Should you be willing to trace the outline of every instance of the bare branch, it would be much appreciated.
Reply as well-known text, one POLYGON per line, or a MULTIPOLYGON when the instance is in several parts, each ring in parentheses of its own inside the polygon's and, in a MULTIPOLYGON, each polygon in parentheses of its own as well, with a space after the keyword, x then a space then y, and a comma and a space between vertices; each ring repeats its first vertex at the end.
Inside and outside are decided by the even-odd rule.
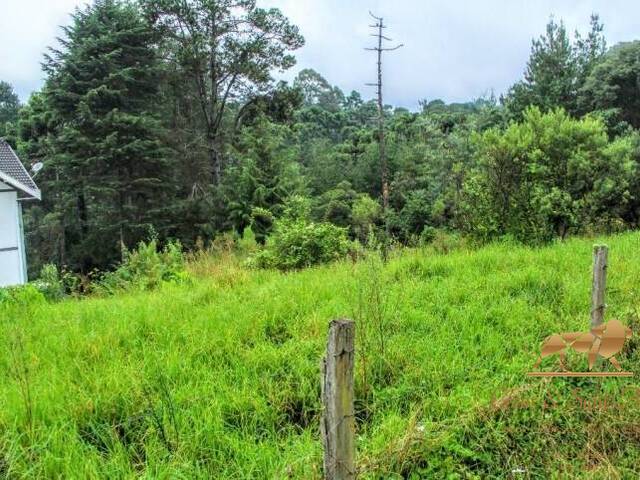
POLYGON ((395 47, 389 48, 382 48, 381 51, 393 51, 398 49, 404 46, 403 44, 400 44, 395 47))
POLYGON ((370 10, 369 13, 377 22, 369 27, 377 29, 376 33, 370 35, 377 38, 377 47, 366 47, 365 50, 377 52, 377 69, 378 79, 377 83, 368 83, 367 86, 373 86, 377 88, 378 131, 379 149, 379 155, 381 171, 382 200, 383 206, 383 213, 385 228, 385 241, 383 247, 383 255, 385 262, 387 259, 387 251, 390 238, 389 215, 389 177, 388 164, 385 152, 384 117, 384 109, 382 91, 382 53, 386 51, 393 51, 401 48, 404 44, 400 44, 394 47, 383 48, 383 40, 388 41, 392 41, 392 39, 383 35, 382 31, 384 27, 383 17, 377 17, 370 10))
POLYGON ((385 40, 389 41, 393 41, 393 39, 385 36, 384 35, 374 34, 369 34, 369 35, 377 38, 379 37, 385 40))

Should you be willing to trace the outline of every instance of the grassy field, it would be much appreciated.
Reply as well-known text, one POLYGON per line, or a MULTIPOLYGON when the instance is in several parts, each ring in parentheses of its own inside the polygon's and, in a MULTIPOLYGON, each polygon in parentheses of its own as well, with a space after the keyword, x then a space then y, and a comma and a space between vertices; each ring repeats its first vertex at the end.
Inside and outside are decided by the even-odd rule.
MULTIPOLYGON (((443 255, 430 250, 403 251, 384 266, 372 258, 289 273, 244 270, 232 258, 201 258, 190 266, 192 281, 151 292, 0 309, 0 478, 320 478, 322 456, 319 434, 319 368, 329 319, 348 316, 357 320, 357 388, 358 467, 362 478, 637 478, 640 474, 640 397, 635 389, 637 379, 545 379, 525 377, 535 361, 541 340, 557 331, 589 329, 592 240, 573 240, 538 250, 499 244, 472 251, 462 250, 443 255)), ((632 327, 640 327, 640 234, 634 233, 603 239, 611 247, 607 318, 619 318, 632 327)), ((634 336, 619 359, 625 369, 640 372, 640 343, 634 336)), ((587 369, 585 358, 570 357, 571 369, 587 369)), ((555 360, 547 359, 542 368, 552 369, 555 360)))

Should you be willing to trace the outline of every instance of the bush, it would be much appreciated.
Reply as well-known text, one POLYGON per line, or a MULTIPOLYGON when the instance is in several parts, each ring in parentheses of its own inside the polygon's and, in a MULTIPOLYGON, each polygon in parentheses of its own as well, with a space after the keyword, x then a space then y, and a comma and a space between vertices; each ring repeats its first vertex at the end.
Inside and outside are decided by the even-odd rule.
POLYGON ((242 254, 250 254, 256 251, 257 245, 256 237, 252 230, 250 226, 247 226, 243 231, 241 238, 238 239, 237 244, 237 250, 242 254))
POLYGON ((39 280, 35 284, 42 294, 49 300, 59 300, 65 295, 65 288, 56 265, 52 264, 47 264, 42 267, 39 280))
POLYGON ((356 239, 363 243, 366 242, 371 232, 375 229, 376 225, 382 222, 382 209, 379 203, 366 194, 361 194, 353 204, 352 213, 352 226, 356 239))
POLYGON ((254 207, 251 212, 251 222, 252 230, 258 243, 264 244, 268 235, 272 231, 274 220, 273 214, 267 209, 259 207, 254 207))
POLYGON ((78 276, 64 270, 60 271, 55 264, 47 264, 42 267, 39 279, 32 283, 45 297, 48 301, 59 301, 68 294, 78 293, 80 289, 80 281, 78 276))
POLYGON ((32 284, 28 284, 19 286, 0 288, 0 306, 7 305, 16 305, 25 306, 44 303, 46 300, 44 294, 40 292, 36 286, 32 284))
POLYGON ((291 270, 329 262, 342 258, 348 253, 351 243, 347 238, 346 229, 327 223, 309 223, 303 220, 287 220, 277 222, 273 235, 269 237, 264 248, 249 259, 249 265, 260 268, 275 268, 281 270, 291 270))
POLYGON ((634 223, 637 216, 633 199, 638 166, 635 156, 636 141, 632 136, 609 141, 605 125, 595 117, 573 118, 561 109, 544 113, 535 106, 526 110, 522 123, 512 123, 504 130, 495 128, 473 136, 477 167, 467 173, 457 214, 459 222, 465 232, 480 240, 492 240, 507 235, 527 244, 541 244, 576 233, 581 233, 598 224, 603 217, 609 225, 634 223))
POLYGON ((111 294, 123 290, 152 290, 164 283, 175 283, 185 280, 187 276, 182 246, 179 242, 170 242, 160 251, 158 247, 157 242, 155 238, 147 243, 140 242, 137 249, 132 251, 125 250, 123 263, 114 271, 105 273, 96 285, 95 290, 99 293, 111 294))
MULTIPOLYGON (((238 236, 236 232, 231 231, 229 232, 224 232, 215 236, 208 249, 208 253, 218 254, 226 254, 231 252, 237 248, 238 236)), ((202 247, 201 250, 205 250, 202 247)))
POLYGON ((419 245, 424 246, 430 244, 435 240, 439 233, 439 231, 437 228, 427 225, 425 225, 420 235, 419 240, 419 245))
POLYGON ((468 247, 468 244, 465 238, 459 234, 455 233, 451 233, 441 230, 437 230, 434 235, 430 243, 431 247, 439 254, 447 254, 453 251, 460 250, 468 247))

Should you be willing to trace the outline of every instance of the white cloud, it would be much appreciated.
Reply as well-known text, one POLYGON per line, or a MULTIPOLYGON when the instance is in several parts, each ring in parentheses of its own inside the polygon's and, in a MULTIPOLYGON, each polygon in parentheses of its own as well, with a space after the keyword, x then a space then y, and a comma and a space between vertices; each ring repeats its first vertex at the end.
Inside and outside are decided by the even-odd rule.
POLYGON ((634 19, 640 14, 640 3, 632 0, 512 0, 451 0, 444 2, 439 0, 345 1, 263 0, 261 4, 280 7, 300 27, 307 40, 306 45, 297 53, 298 63, 296 70, 308 67, 316 69, 331 82, 348 91, 356 88, 369 98, 373 92, 363 85, 375 79, 375 60, 372 52, 363 51, 363 47, 371 43, 367 26, 371 21, 368 10, 384 17, 389 27, 385 33, 406 46, 399 50, 387 54, 384 61, 385 100, 389 103, 415 108, 420 99, 442 98, 448 101, 463 101, 483 95, 493 90, 499 95, 521 77, 530 52, 531 39, 540 35, 551 16, 564 20, 570 33, 577 29, 587 32, 591 12, 598 12, 605 24, 605 33, 610 44, 635 38, 637 30, 634 19))
MULTIPOLYGON (((389 26, 387 33, 406 47, 386 55, 384 75, 386 102, 415 108, 419 99, 443 98, 448 101, 462 101, 482 95, 493 89, 499 95, 521 76, 529 53, 531 39, 541 34, 550 16, 564 20, 569 30, 587 31, 590 13, 600 13, 609 43, 634 39, 637 34, 636 21, 640 13, 640 3, 635 0, 487 0, 480 1, 462 0, 386 0, 258 0, 261 6, 277 6, 300 28, 306 39, 306 46, 297 52, 298 65, 283 77, 290 80, 300 68, 314 68, 345 91, 358 90, 367 98, 374 92, 363 84, 375 80, 374 54, 363 49, 374 40, 368 36, 369 10, 384 17, 389 26)), ((59 26, 69 22, 69 13, 85 0, 0 0, 0 78, 13 84, 23 100, 42 85, 41 60, 47 46, 53 45, 60 32, 59 26)))
POLYGON ((40 65, 47 47, 56 45, 56 37, 60 36, 60 26, 68 23, 70 19, 70 14, 76 6, 86 3, 82 0, 3 0, 0 9, 0 79, 11 83, 23 100, 26 100, 31 92, 41 87, 43 75, 40 65))

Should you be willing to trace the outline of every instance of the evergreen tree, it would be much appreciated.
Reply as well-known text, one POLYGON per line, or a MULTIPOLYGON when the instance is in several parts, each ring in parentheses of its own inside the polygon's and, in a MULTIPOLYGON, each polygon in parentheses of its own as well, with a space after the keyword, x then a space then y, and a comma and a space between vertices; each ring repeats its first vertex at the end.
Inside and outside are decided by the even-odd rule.
POLYGON ((295 161, 296 149, 290 146, 290 131, 286 126, 274 124, 265 117, 259 117, 252 126, 243 128, 233 152, 234 166, 230 168, 224 184, 226 212, 226 217, 232 228, 241 233, 245 227, 252 225, 258 241, 263 242, 272 225, 272 220, 283 212, 283 206, 288 198, 296 194, 305 194, 304 180, 299 172, 299 166, 295 161))
POLYGON ((578 91, 585 81, 588 75, 604 54, 606 43, 602 34, 603 28, 597 15, 592 15, 591 20, 591 29, 587 37, 583 39, 577 31, 574 43, 570 39, 563 22, 557 23, 552 19, 547 25, 545 34, 538 39, 533 40, 530 58, 528 62, 523 80, 515 84, 503 100, 512 118, 522 119, 525 110, 532 105, 548 111, 560 106, 573 116, 581 113, 578 107, 578 91))
POLYGON ((597 14, 592 14, 590 21, 591 30, 588 35, 584 38, 576 30, 575 37, 575 52, 578 69, 578 75, 577 82, 579 87, 585 84, 587 78, 593 70, 602 60, 607 50, 607 44, 603 33, 604 27, 597 14))
POLYGON ((154 34, 134 5, 116 0, 97 0, 94 4, 74 14, 72 25, 64 28, 65 35, 61 48, 48 56, 45 68, 49 75, 43 94, 50 116, 46 174, 41 179, 44 197, 51 199, 52 221, 59 222, 61 253, 57 260, 79 270, 107 267, 119 259, 122 246, 131 247, 155 230, 162 234, 169 233, 169 211, 175 189, 172 181, 173 163, 170 153, 163 146, 165 133, 153 109, 162 70, 154 46, 154 34))
POLYGON ((9 124, 17 120, 20 107, 19 99, 13 90, 12 86, 8 83, 0 80, 0 138, 6 136, 9 132, 9 124))
POLYGON ((576 109, 574 104, 576 91, 575 78, 577 73, 574 59, 572 46, 563 23, 557 23, 552 19, 547 25, 545 34, 532 42, 531 55, 527 65, 523 81, 518 82, 512 87, 506 100, 507 107, 517 119, 529 105, 534 105, 546 110, 559 106, 563 106, 568 111, 572 112, 576 109))
POLYGON ((584 111, 598 110, 606 119, 612 133, 620 133, 630 126, 636 129, 640 128, 640 41, 621 43, 613 47, 604 57, 601 63, 596 66, 586 80, 584 87, 580 91, 579 102, 584 111))

